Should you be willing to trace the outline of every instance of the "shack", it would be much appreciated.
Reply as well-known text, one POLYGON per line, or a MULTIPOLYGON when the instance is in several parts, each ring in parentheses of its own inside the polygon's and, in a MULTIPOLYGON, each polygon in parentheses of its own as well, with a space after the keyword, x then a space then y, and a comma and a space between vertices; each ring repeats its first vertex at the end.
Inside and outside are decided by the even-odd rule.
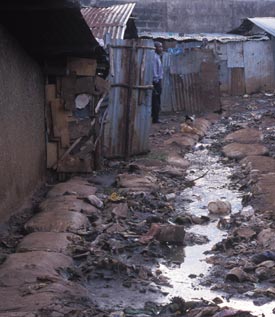
POLYGON ((272 90, 275 88, 274 69, 274 61, 272 51, 272 43, 269 38, 263 34, 250 36, 234 34, 207 34, 209 33, 197 34, 161 33, 143 33, 139 34, 141 38, 149 38, 162 41, 166 50, 163 59, 165 69, 164 88, 162 99, 162 108, 164 112, 179 111, 184 111, 188 113, 195 113, 212 110, 217 110, 218 105, 219 93, 224 93, 232 95, 238 95, 255 93, 264 90, 272 90), (202 66, 206 60, 217 66, 212 66, 211 77, 209 74, 203 75, 203 70, 202 66), (207 38, 208 42, 207 47, 201 50, 200 46, 203 38, 207 38), (205 95, 201 92, 207 88, 205 95), (208 96, 208 100, 203 96, 208 96))
POLYGON ((149 135, 151 123, 151 109, 152 75, 151 63, 154 47, 151 40, 138 40, 137 33, 132 13, 136 3, 126 3, 126 4, 95 8, 93 7, 82 9, 82 13, 90 29, 93 34, 109 53, 110 71, 108 79, 110 84, 110 92, 106 98, 106 102, 108 109, 104 125, 104 140, 102 145, 104 156, 108 158, 121 157, 127 158, 132 155, 144 153, 149 150, 149 135))
MULTIPOLYGON (((89 151, 88 158, 80 159, 77 155, 90 137, 90 122, 94 119, 89 117, 89 128, 82 132, 82 124, 74 112, 75 91, 66 86, 66 79, 73 77, 76 81, 80 80, 77 93, 87 93, 83 82, 91 81, 93 85, 91 89, 96 90, 97 95, 94 101, 90 105, 92 109, 100 97, 95 78, 97 63, 103 61, 104 51, 92 35, 80 12, 80 8, 72 1, 67 0, 55 1, 16 0, 11 3, 3 0, 0 5, 0 31, 1 41, 0 60, 1 65, 0 70, 1 90, 0 107, 1 121, 0 130, 1 134, 0 141, 1 178, 0 185, 0 221, 4 221, 21 206, 33 192, 45 181, 48 167, 60 173, 71 171, 85 171, 93 169, 93 159, 89 151), (84 61, 89 64, 88 73, 78 74, 84 61), (75 155, 71 153, 72 147, 78 139, 78 150, 74 147, 75 155), (80 126, 78 132, 76 126, 80 126)), ((83 106, 82 99, 80 103, 83 106)))

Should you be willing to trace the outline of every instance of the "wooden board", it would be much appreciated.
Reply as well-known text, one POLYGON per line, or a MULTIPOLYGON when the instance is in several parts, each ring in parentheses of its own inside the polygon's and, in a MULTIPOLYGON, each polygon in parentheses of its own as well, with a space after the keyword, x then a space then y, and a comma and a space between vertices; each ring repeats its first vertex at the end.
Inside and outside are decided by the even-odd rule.
POLYGON ((45 91, 46 101, 47 103, 55 99, 56 99, 56 85, 52 84, 48 84, 46 85, 45 86, 45 91))
POLYGON ((76 76, 74 75, 69 75, 71 76, 66 76, 62 77, 61 84, 61 96, 63 100, 64 98, 65 103, 64 106, 66 110, 74 110, 75 96, 76 76))
POLYGON ((201 85, 202 99, 204 106, 204 110, 207 111, 219 111, 221 107, 220 96, 219 78, 218 65, 214 63, 210 62, 202 62, 201 65, 201 85))
POLYGON ((61 99, 59 99, 58 98, 50 102, 51 106, 52 115, 53 129, 53 133, 55 137, 60 137, 61 139, 61 144, 62 148, 69 147, 70 143, 68 127, 67 114, 65 113, 64 106, 64 101, 61 99))
POLYGON ((82 93, 90 94, 94 94, 95 90, 95 78, 90 76, 88 77, 78 77, 76 81, 75 89, 75 93, 78 94, 84 94, 82 93))
POLYGON ((236 96, 245 94, 245 81, 244 72, 244 68, 240 67, 235 67, 237 68, 231 68, 231 94, 232 96, 236 96))
POLYGON ((80 138, 78 137, 88 136, 91 131, 91 119, 89 118, 85 118, 83 119, 79 120, 77 119, 68 121, 70 139, 73 140, 80 138))
POLYGON ((57 168, 57 172, 72 173, 89 173, 93 171, 93 162, 91 158, 83 160, 73 156, 68 156, 63 160, 59 162, 57 168))
POLYGON ((87 58, 68 58, 67 63, 67 67, 71 74, 72 73, 73 73, 79 76, 95 76, 96 72, 96 69, 97 65, 96 60, 87 58))
POLYGON ((47 145, 47 168, 52 168, 56 163, 58 159, 58 143, 56 142, 48 142, 47 145))

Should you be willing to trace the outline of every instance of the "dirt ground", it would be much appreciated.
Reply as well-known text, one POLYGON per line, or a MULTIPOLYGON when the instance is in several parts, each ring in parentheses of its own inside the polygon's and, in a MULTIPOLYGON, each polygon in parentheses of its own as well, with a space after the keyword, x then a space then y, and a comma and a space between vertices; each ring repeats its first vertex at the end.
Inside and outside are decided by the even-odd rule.
POLYGON ((151 150, 148 154, 135 157, 127 162, 118 160, 106 161, 104 170, 83 176, 76 176, 64 183, 46 186, 35 200, 33 206, 11 219, 10 223, 1 226, 0 261, 0 317, 71 316, 110 316, 114 317, 177 316, 197 317, 248 316, 272 316, 274 312, 275 283, 275 173, 275 100, 271 93, 237 97, 222 97, 222 112, 189 119, 184 114, 162 115, 162 123, 153 125, 150 137, 151 150), (233 297, 241 301, 239 308, 229 301, 233 297), (204 258, 198 256, 199 251, 204 258))

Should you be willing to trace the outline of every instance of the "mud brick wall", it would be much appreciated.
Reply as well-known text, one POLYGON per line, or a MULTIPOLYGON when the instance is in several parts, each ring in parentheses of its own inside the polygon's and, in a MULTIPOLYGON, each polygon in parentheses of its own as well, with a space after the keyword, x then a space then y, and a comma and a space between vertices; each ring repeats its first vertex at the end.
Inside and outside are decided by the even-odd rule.
MULTIPOLYGON (((216 33, 227 32, 235 28, 240 25, 242 19, 247 17, 264 16, 275 16, 275 0, 168 0, 135 0, 136 6, 133 13, 137 16, 136 25, 140 31, 162 31, 169 32, 192 33, 203 32, 216 33)), ((81 0, 82 5, 93 5, 102 6, 130 2, 126 0, 81 0)))
POLYGON ((43 77, 38 66, 25 52, 9 34, 0 26, 0 121, 0 218, 0 222, 6 221, 10 215, 20 208, 33 191, 40 183, 44 177, 45 169, 45 144, 44 121, 44 94, 43 77))

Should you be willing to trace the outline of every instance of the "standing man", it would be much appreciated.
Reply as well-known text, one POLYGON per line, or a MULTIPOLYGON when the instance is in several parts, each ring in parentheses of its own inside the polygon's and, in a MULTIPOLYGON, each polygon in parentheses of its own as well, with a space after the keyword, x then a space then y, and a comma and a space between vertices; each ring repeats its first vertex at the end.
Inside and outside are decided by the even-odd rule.
POLYGON ((154 44, 155 48, 155 52, 153 62, 153 82, 152 103, 152 122, 155 123, 160 123, 159 119, 159 115, 161 104, 162 81, 163 77, 163 68, 161 60, 161 56, 163 51, 163 47, 161 42, 155 42, 154 44))

